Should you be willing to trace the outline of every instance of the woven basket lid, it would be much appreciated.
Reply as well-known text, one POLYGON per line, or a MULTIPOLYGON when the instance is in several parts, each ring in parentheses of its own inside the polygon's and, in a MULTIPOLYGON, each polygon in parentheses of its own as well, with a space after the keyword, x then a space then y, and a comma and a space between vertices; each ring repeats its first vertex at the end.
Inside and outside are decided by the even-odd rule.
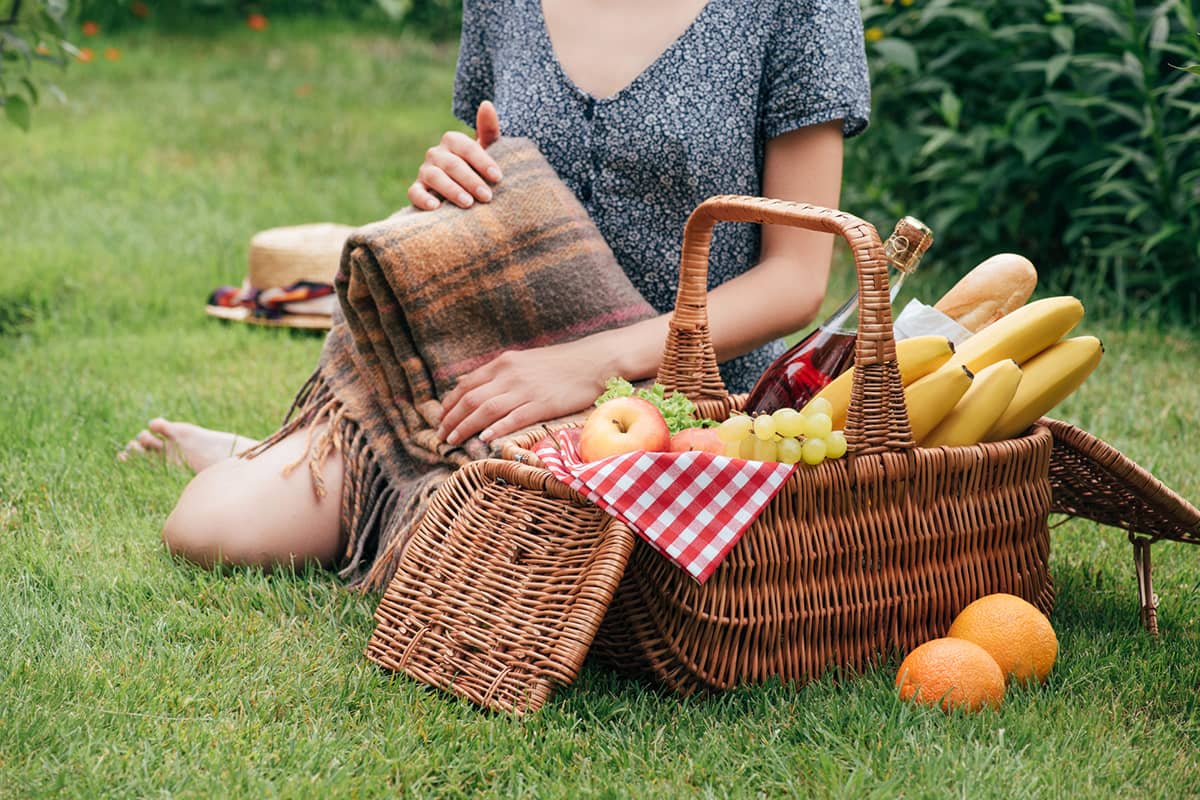
POLYGON ((334 223, 316 223, 302 225, 272 228, 258 232, 251 239, 249 251, 249 266, 247 278, 251 286, 257 290, 285 287, 301 281, 332 283, 339 267, 343 246, 353 227, 334 223))

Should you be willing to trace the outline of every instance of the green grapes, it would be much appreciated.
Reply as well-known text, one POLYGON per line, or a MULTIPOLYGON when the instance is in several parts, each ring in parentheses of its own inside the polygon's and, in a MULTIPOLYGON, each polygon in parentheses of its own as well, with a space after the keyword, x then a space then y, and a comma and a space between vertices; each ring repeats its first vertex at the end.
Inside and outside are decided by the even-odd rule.
POLYGON ((750 434, 753 424, 753 420, 750 416, 743 414, 734 414, 720 424, 717 430, 717 437, 726 444, 739 443, 750 434))
POLYGON ((814 466, 829 458, 841 458, 847 451, 847 443, 843 431, 833 431, 828 401, 818 399, 802 412, 789 408, 779 409, 772 413, 753 416, 742 413, 734 413, 717 427, 717 436, 724 444, 725 455, 743 459, 792 465, 801 462, 814 466))
POLYGON ((805 424, 805 417, 793 408, 784 408, 773 412, 772 416, 775 420, 776 432, 783 437, 798 437, 803 435, 805 424))
POLYGON ((827 399, 823 397, 817 397, 810 402, 806 408, 807 414, 824 414, 832 416, 833 412, 833 407, 831 402, 827 399))
POLYGON ((763 440, 756 437, 754 440, 753 453, 753 460, 767 462, 772 462, 777 461, 777 442, 773 439, 763 440))
POLYGON ((832 431, 832 421, 829 415, 824 413, 812 413, 807 416, 807 424, 805 434, 807 438, 823 439, 828 437, 832 431))
POLYGON ((804 441, 801 450, 801 455, 802 459, 806 464, 815 465, 819 464, 826 458, 827 452, 827 446, 824 439, 818 438, 809 438, 804 441))
POLYGON ((755 445, 759 440, 753 436, 747 436, 740 444, 739 457, 749 460, 754 460, 754 455, 755 445))
POLYGON ((777 446, 777 453, 778 461, 785 464, 794 464, 801 460, 802 448, 800 441, 795 438, 789 437, 781 439, 777 446))
POLYGON ((754 418, 753 425, 753 430, 754 434, 759 440, 764 441, 773 440, 776 433, 775 421, 772 415, 764 414, 754 418))

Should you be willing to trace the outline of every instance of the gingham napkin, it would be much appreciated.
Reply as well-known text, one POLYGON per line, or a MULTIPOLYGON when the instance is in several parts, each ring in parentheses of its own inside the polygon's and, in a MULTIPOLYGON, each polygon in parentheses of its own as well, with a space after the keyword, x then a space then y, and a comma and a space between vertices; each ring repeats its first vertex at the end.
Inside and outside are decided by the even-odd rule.
POLYGON ((622 521, 699 582, 703 584, 795 469, 795 465, 751 461, 696 451, 673 453, 636 451, 583 463, 578 451, 578 431, 560 431, 553 436, 557 446, 546 438, 534 448, 539 458, 555 477, 622 521))

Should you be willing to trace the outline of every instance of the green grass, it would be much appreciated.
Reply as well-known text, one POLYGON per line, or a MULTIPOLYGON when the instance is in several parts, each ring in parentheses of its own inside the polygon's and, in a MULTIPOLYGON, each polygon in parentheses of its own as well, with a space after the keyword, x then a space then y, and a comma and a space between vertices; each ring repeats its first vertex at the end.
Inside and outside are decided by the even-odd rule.
MULTIPOLYGON (((297 21, 199 38, 134 33, 99 43, 121 47, 123 59, 74 66, 63 81, 71 105, 46 102, 36 112, 33 136, 0 126, 0 639, 0 796, 223 796, 775 797, 1188 797, 1200 788, 1200 549, 1165 542, 1154 547, 1162 636, 1155 642, 1139 629, 1130 548, 1122 531, 1071 521, 1051 534, 1060 661, 1042 688, 1012 691, 1000 712, 951 716, 900 705, 891 691, 895 657, 857 678, 798 687, 776 685, 683 701, 593 666, 526 723, 487 713, 375 667, 363 657, 376 598, 349 593, 323 572, 267 576, 246 569, 211 573, 169 559, 157 532, 188 476, 157 464, 115 465, 112 454, 151 416, 160 413, 259 436, 271 431, 320 351, 319 337, 217 324, 201 315, 201 302, 211 287, 241 279, 249 235, 268 226, 327 220, 362 224, 399 208, 424 148, 453 121, 448 110, 454 52, 380 31, 297 21)), ((1114 328, 1089 318, 1082 327, 1106 339, 1106 362, 1060 412, 1131 455, 1187 498, 1200 498, 1200 347, 1190 334, 1114 328)))

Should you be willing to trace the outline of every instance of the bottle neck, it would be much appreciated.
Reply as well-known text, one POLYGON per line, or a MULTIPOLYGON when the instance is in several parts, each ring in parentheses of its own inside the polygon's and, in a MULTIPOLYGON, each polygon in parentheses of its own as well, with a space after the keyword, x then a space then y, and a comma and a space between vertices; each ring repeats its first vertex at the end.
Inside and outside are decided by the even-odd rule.
MULTIPOLYGON (((829 331, 851 334, 855 334, 857 329, 857 310, 859 294, 857 290, 820 326, 829 331)), ((889 269, 889 299, 893 303, 908 273, 895 269, 889 269)))
MULTIPOLYGON (((899 221, 883 246, 890 289, 889 302, 893 302, 907 275, 916 269, 923 255, 934 240, 932 233, 926 225, 915 218, 907 216, 899 221)), ((857 291, 819 327, 824 330, 855 335, 858 323, 857 308, 859 295, 857 291)))

